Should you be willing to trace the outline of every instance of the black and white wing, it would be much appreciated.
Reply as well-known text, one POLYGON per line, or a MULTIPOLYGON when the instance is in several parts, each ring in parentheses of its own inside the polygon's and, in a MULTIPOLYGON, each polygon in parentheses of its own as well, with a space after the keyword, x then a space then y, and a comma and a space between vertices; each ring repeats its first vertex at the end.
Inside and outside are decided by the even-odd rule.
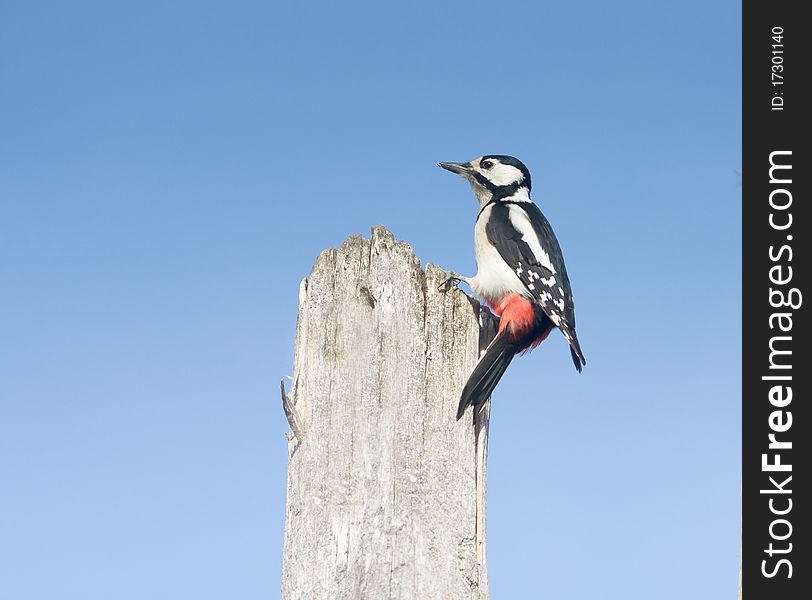
POLYGON ((536 205, 531 202, 501 202, 493 205, 486 226, 487 240, 495 246, 502 258, 516 274, 555 325, 560 329, 569 343, 573 360, 579 372, 586 363, 575 332, 574 301, 560 246, 549 223, 536 205))

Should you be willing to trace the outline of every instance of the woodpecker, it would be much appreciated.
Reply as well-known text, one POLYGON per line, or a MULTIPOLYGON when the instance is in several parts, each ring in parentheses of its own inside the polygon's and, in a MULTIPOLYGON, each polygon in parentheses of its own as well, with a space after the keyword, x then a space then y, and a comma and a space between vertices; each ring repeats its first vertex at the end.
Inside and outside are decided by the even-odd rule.
POLYGON ((555 326, 561 331, 569 344, 573 362, 579 373, 586 362, 576 334, 573 296, 561 249, 548 221, 530 197, 531 177, 527 167, 515 157, 501 155, 487 155, 466 163, 441 162, 437 165, 468 180, 479 202, 479 210, 474 230, 474 239, 477 274, 473 277, 464 277, 452 272, 445 286, 455 285, 462 281, 481 297, 500 318, 498 332, 475 367, 462 392, 456 419, 463 415, 468 405, 473 405, 475 414, 491 394, 515 355, 533 349, 546 339, 555 326))

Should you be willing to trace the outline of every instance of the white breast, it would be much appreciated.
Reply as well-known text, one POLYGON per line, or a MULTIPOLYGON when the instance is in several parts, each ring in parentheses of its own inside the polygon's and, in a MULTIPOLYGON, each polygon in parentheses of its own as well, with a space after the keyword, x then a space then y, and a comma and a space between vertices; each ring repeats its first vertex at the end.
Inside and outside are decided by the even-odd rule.
POLYGON ((486 299, 492 305, 496 305, 506 294, 514 292, 529 296, 529 293, 517 275, 502 258, 498 251, 487 239, 486 225, 492 207, 487 206, 476 223, 474 232, 475 254, 478 269, 476 275, 469 283, 475 292, 486 299))

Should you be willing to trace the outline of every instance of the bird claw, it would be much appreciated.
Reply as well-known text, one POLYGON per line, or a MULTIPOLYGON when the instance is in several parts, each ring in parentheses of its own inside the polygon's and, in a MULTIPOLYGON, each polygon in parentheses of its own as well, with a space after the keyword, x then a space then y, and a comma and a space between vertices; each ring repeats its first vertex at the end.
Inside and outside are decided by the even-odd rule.
POLYGON ((450 273, 449 277, 442 283, 437 288, 445 294, 453 288, 456 289, 458 285, 462 280, 463 278, 454 273, 450 273))

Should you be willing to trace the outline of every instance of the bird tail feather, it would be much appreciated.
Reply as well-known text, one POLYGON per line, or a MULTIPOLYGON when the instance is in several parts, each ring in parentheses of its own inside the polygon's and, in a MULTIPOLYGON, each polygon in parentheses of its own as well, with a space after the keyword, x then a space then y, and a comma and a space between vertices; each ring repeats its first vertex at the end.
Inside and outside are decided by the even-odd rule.
POLYGON ((570 346, 571 355, 576 368, 578 372, 581 372, 584 365, 586 365, 586 360, 580 347, 577 337, 573 331, 571 339, 569 340, 570 346))
POLYGON ((502 331, 491 342, 471 374, 462 392, 456 418, 459 420, 466 410, 467 406, 472 405, 476 411, 482 406, 495 388, 516 353, 515 345, 508 338, 507 331, 502 331))

